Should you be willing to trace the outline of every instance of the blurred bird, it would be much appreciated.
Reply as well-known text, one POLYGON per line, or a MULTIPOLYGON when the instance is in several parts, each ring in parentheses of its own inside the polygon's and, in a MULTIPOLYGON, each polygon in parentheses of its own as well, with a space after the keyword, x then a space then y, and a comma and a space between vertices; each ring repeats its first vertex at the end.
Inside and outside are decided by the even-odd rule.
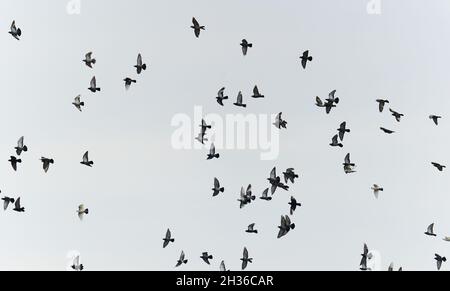
POLYGON ((287 127, 287 121, 283 120, 282 117, 282 112, 280 112, 276 117, 275 122, 272 124, 279 129, 283 128, 286 129, 287 127))
POLYGON ((441 269, 442 263, 447 261, 446 257, 443 257, 437 254, 435 254, 435 259, 437 263, 437 269, 439 270, 441 269))
POLYGON ((87 66, 90 68, 92 68, 95 63, 96 65, 96 59, 91 57, 93 53, 92 52, 88 52, 85 56, 85 59, 83 61, 86 65, 87 66))
POLYGON ((399 113, 391 109, 389 109, 392 114, 392 116, 394 116, 398 123, 399 121, 400 123, 402 116, 403 118, 404 114, 399 113))
POLYGON ((362 258, 361 259, 360 266, 360 270, 365 271, 370 270, 367 266, 367 261, 369 258, 369 252, 367 244, 364 244, 363 250, 363 254, 361 254, 362 258))
POLYGON ((132 83, 136 83, 137 81, 128 77, 122 80, 125 82, 125 87, 127 91, 130 87, 132 83))
POLYGON ((303 53, 301 57, 300 56, 301 62, 303 69, 306 69, 307 64, 308 60, 310 63, 313 59, 313 57, 311 56, 309 56, 309 50, 308 50, 304 52, 303 53))
POLYGON ((216 153, 215 146, 213 142, 211 145, 209 154, 207 156, 207 160, 210 160, 216 158, 218 159, 220 156, 220 154, 218 153, 216 153))
POLYGON ((229 97, 228 96, 224 96, 225 87, 223 87, 218 91, 217 95, 219 96, 216 97, 217 103, 221 105, 222 106, 224 106, 223 101, 224 100, 229 99, 229 97))
POLYGON ((205 27, 200 25, 196 19, 194 18, 192 18, 193 27, 192 25, 191 28, 194 29, 195 36, 198 38, 200 36, 200 32, 201 30, 205 30, 205 27))
POLYGON ((202 121, 201 126, 200 124, 201 130, 202 132, 206 132, 207 129, 211 129, 212 127, 210 124, 209 126, 203 118, 202 121))
POLYGON ((268 194, 269 188, 268 188, 264 190, 261 197, 259 198, 263 200, 270 201, 272 200, 272 197, 269 197, 268 194))
POLYGON ((377 99, 376 101, 379 105, 379 112, 382 113, 384 109, 385 105, 385 104, 389 104, 389 100, 377 99))
POLYGON ((450 237, 447 236, 443 238, 444 241, 449 242, 450 242, 450 237))
POLYGON ((79 96, 75 97, 74 102, 72 103, 81 113, 82 111, 82 107, 86 104, 83 102, 81 102, 81 95, 77 95, 79 96))
POLYGON ((247 54, 248 48, 252 48, 253 46, 253 44, 248 42, 246 39, 243 39, 240 45, 241 45, 243 54, 245 57, 247 54))
POLYGON ((210 261, 208 261, 213 259, 213 256, 208 254, 208 252, 203 252, 201 257, 200 257, 206 264, 210 265, 210 261))
POLYGON ((332 143, 331 141, 330 146, 335 147, 341 147, 342 149, 343 145, 343 144, 338 141, 338 135, 336 134, 332 139, 332 143))
POLYGON ((12 167, 14 171, 17 171, 17 163, 22 163, 22 160, 20 159, 15 158, 17 157, 11 156, 10 155, 10 159, 8 161, 10 162, 12 167))
POLYGON ((383 192, 385 190, 381 187, 380 187, 376 184, 375 183, 371 189, 373 190, 373 191, 376 198, 377 199, 378 199, 379 193, 379 192, 383 192))
POLYGON ((89 154, 87 150, 83 156, 81 164, 91 167, 93 166, 94 162, 89 160, 89 154))
POLYGON ((246 191, 243 186, 242 188, 241 186, 240 199, 237 200, 240 202, 240 208, 242 208, 246 205, 249 204, 256 199, 256 195, 255 197, 252 193, 252 188, 251 184, 249 185, 248 186, 246 191))
POLYGON ((11 34, 15 39, 20 40, 20 38, 22 34, 22 33, 21 29, 16 27, 16 25, 15 21, 13 21, 10 28, 9 34, 11 34))
MULTIPOLYGON (((394 271, 394 263, 393 262, 389 265, 388 270, 389 271, 394 271)), ((400 267, 398 271, 402 271, 402 267, 400 267)))
POLYGON ((258 87, 257 88, 256 84, 253 90, 253 95, 250 97, 255 98, 264 98, 265 96, 260 93, 258 87))
POLYGON ((380 128, 383 132, 387 134, 392 134, 396 132, 391 130, 390 130, 383 127, 380 127, 380 128))
POLYGON ((432 236, 436 237, 437 236, 434 232, 434 223, 432 223, 432 224, 428 226, 427 231, 423 234, 426 234, 428 236, 432 236))
POLYGON ((247 268, 248 264, 249 263, 253 263, 253 258, 249 258, 249 256, 248 251, 246 247, 245 246, 243 252, 243 256, 240 260, 242 261, 242 270, 245 270, 247 268))
POLYGON ((83 271, 84 269, 83 263, 82 265, 80 262, 80 256, 78 255, 73 259, 73 263, 71 267, 71 268, 76 271, 83 271))
POLYGON ((250 224, 245 232, 248 233, 252 233, 257 234, 258 232, 258 230, 254 229, 255 225, 255 223, 251 223, 253 224, 250 224))
POLYGON ((325 100, 330 103, 338 105, 337 104, 339 103, 340 99, 337 97, 335 97, 335 95, 337 91, 338 90, 334 90, 330 92, 327 99, 325 100))
POLYGON ((165 238, 163 238, 164 243, 163 244, 163 248, 166 248, 169 244, 171 241, 172 243, 176 240, 175 239, 171 237, 171 233, 170 228, 169 230, 168 228, 166 233, 165 238))
POLYGON ((52 159, 50 159, 43 157, 42 156, 41 161, 43 164, 43 168, 45 173, 47 173, 49 169, 50 165, 50 164, 54 164, 54 160, 52 159))
POLYGON ((17 212, 25 212, 25 208, 21 206, 20 200, 21 200, 20 196, 15 202, 14 206, 15 204, 15 206, 13 210, 17 212))
POLYGON ((432 165, 436 168, 441 172, 447 167, 444 165, 442 165, 438 163, 434 162, 432 162, 432 165))
POLYGON ((289 180, 293 185, 295 181, 295 179, 299 178, 299 174, 298 176, 294 171, 294 168, 289 168, 285 171, 287 172, 283 172, 284 179, 286 184, 287 184, 289 180))
POLYGON ((213 191, 213 197, 217 196, 219 193, 223 193, 225 189, 223 188, 225 187, 221 187, 220 184, 219 180, 216 178, 214 178, 214 188, 212 189, 213 191))
POLYGON ((177 262, 176 266, 174 267, 178 267, 182 265, 183 264, 187 264, 188 260, 186 258, 185 260, 185 255, 184 251, 182 251, 179 259, 177 262))
POLYGON ((324 103, 323 102, 320 97, 316 96, 316 106, 321 107, 325 107, 324 103))
POLYGON ((241 91, 240 90, 237 97, 237 101, 234 103, 233 103, 234 105, 240 107, 244 107, 244 108, 248 105, 244 104, 243 103, 243 96, 241 91))
POLYGON ((205 139, 206 133, 205 131, 202 131, 195 139, 200 142, 200 143, 205 144, 205 142, 209 141, 208 140, 206 137, 205 139))
POLYGON ((141 72, 146 70, 147 69, 147 65, 144 63, 143 62, 141 54, 139 52, 137 59, 137 63, 134 67, 136 68, 137 72, 137 74, 141 74, 141 72))
POLYGON ((295 225, 294 223, 291 223, 289 216, 285 215, 287 216, 281 216, 281 223, 279 227, 279 232, 277 237, 278 239, 284 236, 292 230, 294 230, 296 226, 295 225))
POLYGON ((13 204, 14 204, 15 200, 16 199, 8 197, 4 197, 0 200, 3 200, 3 207, 5 211, 6 211, 10 203, 13 204))
POLYGON ((89 209, 87 208, 82 204, 78 206, 77 214, 80 220, 83 220, 84 216, 89 214, 89 209))
POLYGON ((350 154, 349 152, 346 156, 343 164, 345 173, 348 174, 357 172, 353 169, 357 166, 355 164, 350 161, 350 154))
POLYGON ((226 269, 225 262, 222 260, 219 268, 221 272, 225 272, 230 271, 226 269))
POLYGON ((342 122, 340 125, 339 129, 337 129, 339 133, 339 137, 342 142, 344 139, 345 132, 346 133, 350 133, 351 131, 351 130, 346 128, 346 122, 342 122))
POLYGON ((271 187, 271 194, 273 195, 278 187, 282 188, 284 190, 288 191, 289 187, 289 186, 283 184, 281 181, 280 177, 276 175, 276 167, 274 167, 271 172, 270 175, 271 176, 267 179, 272 186, 271 187))
POLYGON ((23 136, 18 140, 17 145, 17 147, 15 147, 16 153, 19 157, 20 156, 22 152, 26 152, 28 151, 28 147, 25 145, 24 144, 24 138, 23 136))
POLYGON ((443 118, 440 116, 434 115, 430 115, 429 117, 437 126, 439 123, 439 119, 443 118))
POLYGON ((96 79, 95 75, 91 80, 90 83, 90 87, 87 89, 94 93, 98 91, 101 91, 101 88, 97 87, 96 79))
POLYGON ((290 215, 292 216, 294 213, 297 207, 301 207, 303 205, 300 203, 298 203, 296 199, 292 196, 291 195, 291 199, 289 203, 290 207, 290 215))

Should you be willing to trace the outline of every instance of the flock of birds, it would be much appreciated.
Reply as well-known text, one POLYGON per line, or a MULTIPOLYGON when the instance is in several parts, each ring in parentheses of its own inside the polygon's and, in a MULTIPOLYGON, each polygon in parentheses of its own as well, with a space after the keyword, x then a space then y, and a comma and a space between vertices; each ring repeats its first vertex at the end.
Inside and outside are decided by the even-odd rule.
MULTIPOLYGON (((271 201, 275 193, 279 188, 289 192, 289 183, 293 184, 299 176, 292 167, 283 172, 283 180, 278 176, 276 167, 273 167, 267 180, 270 186, 262 192, 260 200, 271 201)), ((277 238, 282 238, 295 228, 295 224, 290 221, 297 208, 303 206, 292 195, 289 202, 289 215, 282 215, 278 231, 277 238)), ((325 108, 326 114, 330 114, 332 109, 338 106, 340 98, 336 97, 337 90, 333 90, 323 102, 320 97, 316 97, 316 107, 325 108)), ((18 164, 22 163, 21 155, 29 150, 24 141, 24 137, 20 137, 15 148, 16 155, 11 155, 9 161, 13 170, 17 172, 18 164)), ((340 125, 329 146, 342 148, 345 135, 351 132, 344 120, 340 125)), ((240 209, 251 204, 256 198, 252 190, 252 184, 242 188, 238 200, 240 209)), ((10 204, 14 204, 13 212, 25 212, 25 208, 21 204, 21 197, 15 198, 3 196, 5 212, 10 204)), ((213 127, 203 120, 200 126, 200 132, 195 139, 203 145, 207 142, 207 131, 213 127)), ((362 258, 360 264, 360 270, 370 270, 367 265, 371 257, 368 246, 364 243, 362 258)), ((342 166, 346 174, 355 173, 356 164, 352 162, 349 153, 345 156, 342 166)), ((253 263, 253 259, 249 255, 248 249, 244 246, 241 260, 242 264, 241 269, 245 270, 249 263, 253 263)), ((225 192, 225 188, 220 184, 219 178, 215 178, 211 196, 215 197, 225 192)), ((191 27, 194 31, 195 37, 200 38, 201 31, 205 31, 205 26, 200 25, 197 20, 193 17, 191 27)), ((143 61, 141 54, 139 53, 135 67, 138 76, 148 68, 143 61)), ((282 111, 277 115, 273 125, 279 129, 287 129, 287 121, 282 119, 282 111)), ((15 21, 13 21, 9 32, 16 40, 20 40, 23 31, 17 27, 15 21)), ((169 228, 167 229, 163 242, 163 249, 176 242, 169 228)), ((313 58, 307 49, 300 57, 302 67, 306 70, 308 62, 312 62, 313 58)), ((224 101, 230 98, 225 95, 225 86, 217 92, 216 101, 221 106, 225 106, 224 101)), ((97 62, 90 51, 85 56, 84 62, 86 66, 92 69, 97 62)), ((219 159, 221 154, 217 153, 213 142, 212 142, 207 156, 207 160, 219 159)), ((44 173, 48 172, 50 167, 55 161, 50 158, 41 157, 44 173)), ((81 165, 91 167, 95 164, 90 158, 87 150, 82 157, 81 165)), ((101 91, 95 76, 91 80, 88 90, 94 93, 101 91)), ((81 95, 77 95, 72 104, 81 112, 86 103, 81 100, 81 95)), ((243 39, 240 44, 244 56, 248 54, 249 48, 253 48, 253 44, 243 39)), ((72 269, 80 272, 85 267, 80 262, 80 257, 76 256, 73 261, 72 269)), ((82 203, 76 212, 80 220, 90 212, 82 203)), ((385 105, 391 103, 387 99, 377 99, 379 113, 384 112, 385 105)), ((243 93, 239 91, 236 102, 232 104, 243 108, 247 107, 243 100, 243 93)), ((206 251, 199 257, 209 266, 214 257, 206 251)), ((175 267, 179 267, 189 262, 182 250, 180 256, 176 263, 175 267)), ((127 90, 138 81, 130 77, 125 77, 123 81, 127 90)), ((437 269, 441 269, 442 263, 446 262, 446 257, 435 254, 437 269)), ((397 122, 401 122, 403 114, 389 108, 391 114, 397 122)), ((258 234, 255 223, 251 223, 244 232, 251 234, 258 234)), ((252 98, 257 99, 266 97, 260 93, 258 86, 254 86, 252 98)), ((376 198, 384 189, 375 183, 371 188, 376 198)), ((434 223, 427 228, 425 235, 435 238, 434 223)), ((429 117, 437 126, 442 117, 437 115, 430 115, 429 117)), ((439 171, 443 171, 447 166, 432 161, 432 166, 436 167, 439 171)), ((380 130, 387 134, 393 134, 396 132, 380 126, 380 130)), ((221 260, 219 271, 228 271, 225 266, 225 261, 221 260)), ((394 271, 393 262, 387 270, 394 271)), ((445 237, 444 240, 450 242, 450 237, 445 237)))

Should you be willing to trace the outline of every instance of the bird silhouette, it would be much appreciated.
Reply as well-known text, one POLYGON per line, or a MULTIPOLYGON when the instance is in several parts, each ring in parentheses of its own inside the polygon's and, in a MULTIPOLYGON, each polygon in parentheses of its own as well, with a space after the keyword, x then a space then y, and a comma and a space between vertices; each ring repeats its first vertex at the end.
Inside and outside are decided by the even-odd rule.
POLYGON ((191 27, 194 31, 196 37, 199 38, 201 30, 205 30, 205 27, 200 25, 198 22, 195 18, 192 18, 192 21, 193 25, 191 27))

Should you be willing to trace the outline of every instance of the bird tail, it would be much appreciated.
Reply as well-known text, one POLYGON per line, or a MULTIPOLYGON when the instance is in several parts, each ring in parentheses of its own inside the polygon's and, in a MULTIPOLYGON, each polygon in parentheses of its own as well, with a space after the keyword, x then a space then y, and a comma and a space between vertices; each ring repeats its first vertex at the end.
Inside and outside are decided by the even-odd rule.
POLYGON ((95 162, 91 161, 89 163, 90 166, 94 165, 94 163, 95 162))
POLYGON ((89 214, 89 209, 86 209, 85 212, 85 214, 89 214))
POLYGON ((221 99, 226 100, 230 98, 227 96, 225 96, 221 99))
POLYGON ((256 196, 252 196, 251 199, 254 200, 256 199, 256 196))
POLYGON ((338 104, 339 102, 339 98, 335 98, 335 103, 338 104))
POLYGON ((96 88, 95 90, 97 91, 101 91, 101 88, 96 88))
POLYGON ((248 43, 248 47, 252 48, 253 44, 250 43, 249 45, 248 43))
POLYGON ((219 158, 220 156, 220 154, 216 154, 215 157, 215 158, 219 158))
POLYGON ((221 189, 220 187, 220 192, 222 192, 223 193, 224 191, 224 187, 222 187, 221 189))
POLYGON ((211 255, 207 257, 209 258, 208 259, 212 260, 213 258, 213 256, 211 255))
POLYGON ((201 31, 202 30, 205 30, 205 26, 200 26, 201 31))
POLYGON ((23 149, 24 152, 27 152, 28 150, 27 146, 24 146, 23 149))
POLYGON ((249 259, 248 260, 249 263, 253 263, 253 259, 251 258, 249 259))
POLYGON ((147 69, 147 65, 145 64, 143 64, 142 67, 143 70, 146 70, 147 69))
POLYGON ((246 108, 248 106, 246 104, 242 104, 242 107, 246 108))
POLYGON ((96 59, 93 59, 91 60, 92 64, 96 64, 96 59))
POLYGON ((136 83, 138 81, 134 80, 131 80, 131 82, 136 83))
POLYGON ((308 57, 308 61, 312 61, 313 59, 313 57, 308 57))
POLYGON ((80 102, 80 106, 84 106, 86 104, 84 102, 80 102))
POLYGON ((184 260, 183 263, 186 264, 188 263, 188 260, 184 260))
POLYGON ((81 272, 84 268, 83 264, 80 264, 80 270, 81 272))
POLYGON ((17 30, 17 35, 20 36, 21 36, 22 32, 20 28, 18 29, 17 30))
POLYGON ((169 241, 173 243, 175 240, 176 239, 170 239, 169 241))
POLYGON ((295 223, 292 223, 290 227, 291 227, 292 230, 295 229, 296 226, 295 223))
POLYGON ((23 160, 19 159, 18 158, 17 163, 21 163, 22 161, 23 160))

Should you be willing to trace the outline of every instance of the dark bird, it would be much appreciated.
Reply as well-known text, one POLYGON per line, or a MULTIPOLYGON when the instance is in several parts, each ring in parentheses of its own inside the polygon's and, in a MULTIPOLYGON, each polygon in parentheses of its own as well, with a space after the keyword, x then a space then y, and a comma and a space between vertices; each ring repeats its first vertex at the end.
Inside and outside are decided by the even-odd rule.
POLYGON ((241 186, 240 199, 237 200, 240 202, 240 208, 242 208, 246 205, 249 204, 256 199, 256 195, 255 197, 252 193, 252 188, 251 184, 249 185, 248 186, 246 191, 243 186, 242 188, 241 186))
POLYGON ((247 268, 248 264, 249 263, 253 263, 253 258, 249 258, 249 256, 248 251, 246 247, 245 246, 243 252, 243 256, 240 260, 242 261, 242 270, 245 270, 247 268))
POLYGON ((442 172, 446 167, 445 165, 442 165, 438 163, 432 162, 432 165, 438 169, 438 170, 442 172))
POLYGON ((384 109, 385 105, 385 104, 389 104, 389 100, 377 99, 376 101, 379 105, 379 112, 382 113, 384 109))
POLYGON ((255 225, 255 223, 251 223, 253 224, 250 224, 245 232, 248 233, 252 233, 257 234, 258 232, 258 230, 254 229, 255 225))
POLYGON ((335 95, 337 91, 338 90, 334 90, 330 92, 328 98, 324 100, 332 104, 336 104, 336 106, 339 102, 341 100, 337 97, 335 97, 335 95))
POLYGON ((84 265, 80 263, 80 257, 78 254, 73 260, 73 262, 71 266, 72 269, 76 271, 83 271, 84 269, 84 265))
POLYGON ((94 93, 98 91, 101 91, 101 88, 97 87, 96 79, 95 75, 91 80, 90 83, 90 87, 87 89, 94 93))
POLYGON ((200 32, 201 30, 205 30, 205 27, 200 25, 197 20, 193 17, 192 20, 193 26, 192 24, 191 28, 194 29, 195 36, 198 38, 200 36, 200 32))
POLYGON ((285 215, 287 216, 281 216, 281 223, 279 227, 279 232, 277 237, 278 239, 284 236, 292 230, 294 230, 296 226, 295 225, 294 223, 291 223, 289 216, 285 215))
POLYGON ((274 167, 271 172, 270 175, 271 176, 267 179, 272 186, 271 187, 271 194, 273 195, 278 187, 279 187, 287 191, 289 188, 289 186, 283 184, 281 181, 280 177, 276 175, 276 167, 274 167))
POLYGON ((222 259, 219 269, 221 272, 225 272, 230 271, 226 269, 225 263, 222 259))
POLYGON ((22 152, 26 152, 28 151, 28 147, 25 145, 24 144, 24 138, 23 136, 18 140, 17 145, 17 147, 15 147, 16 153, 19 157, 20 156, 22 152))
POLYGON ((380 127, 380 128, 383 132, 387 134, 392 134, 396 132, 391 130, 390 130, 383 127, 380 127))
POLYGON ((22 162, 22 160, 20 159, 15 158, 17 157, 12 156, 11 155, 9 160, 8 160, 11 164, 11 165, 15 172, 16 170, 17 172, 17 164, 22 162))
POLYGON ((237 98, 237 99, 236 103, 233 103, 234 105, 240 107, 244 107, 244 108, 248 105, 244 104, 243 103, 243 96, 241 91, 239 91, 237 98))
POLYGON ((283 128, 286 129, 287 127, 287 121, 282 119, 282 112, 280 112, 276 117, 275 122, 272 124, 279 129, 283 128))
POLYGON ((206 132, 207 129, 211 129, 212 127, 210 124, 209 126, 203 118, 202 121, 201 126, 200 124, 201 130, 202 132, 206 132))
POLYGON ((216 153, 215 146, 213 143, 211 145, 209 154, 207 156, 207 160, 210 160, 216 158, 217 160, 220 156, 220 154, 218 153, 216 153))
POLYGON ((50 164, 54 164, 54 160, 52 159, 50 159, 43 157, 42 156, 41 161, 43 164, 43 168, 45 173, 47 173, 49 169, 50 165, 50 164))
POLYGON ((16 199, 8 197, 4 197, 2 198, 3 202, 3 207, 5 211, 6 211, 10 203, 13 204, 14 204, 15 200, 16 199))
POLYGON ((225 189, 223 188, 225 187, 221 187, 220 184, 219 180, 216 178, 214 178, 214 188, 212 189, 213 191, 213 197, 217 196, 219 193, 223 193, 225 189))
POLYGON ((285 183, 287 184, 289 180, 292 184, 294 184, 295 180, 295 179, 299 178, 299 174, 298 176, 294 171, 294 168, 289 168, 285 171, 287 172, 283 172, 285 183))
POLYGON ((224 100, 229 99, 229 97, 228 96, 224 96, 225 87, 223 87, 218 91, 217 95, 219 96, 216 97, 217 103, 221 105, 222 106, 224 106, 223 101, 224 100))
POLYGON ((125 87, 127 91, 130 87, 132 83, 136 83, 137 81, 128 77, 122 80, 125 82, 125 87))
POLYGON ((94 162, 89 160, 89 155, 88 150, 83 156, 81 164, 91 167, 93 166, 94 162))
POLYGON ((437 269, 440 270, 442 265, 442 263, 447 261, 446 257, 441 257, 440 255, 436 254, 435 255, 435 259, 437 263, 437 269))
POLYGON ((10 28, 9 34, 11 34, 15 39, 20 40, 20 38, 22 34, 22 33, 21 29, 16 27, 15 21, 13 21, 10 28))
POLYGON ((82 204, 78 206, 77 214, 80 220, 83 220, 84 216, 89 214, 89 209, 87 208, 82 204))
POLYGON ((432 223, 432 224, 428 226, 427 231, 423 234, 426 234, 428 236, 432 236, 436 237, 437 236, 434 232, 434 223, 432 223))
POLYGON ((208 261, 213 259, 213 256, 208 254, 208 252, 203 252, 201 257, 200 257, 206 264, 210 265, 210 261, 208 261))
POLYGON ((313 57, 311 56, 309 56, 309 50, 308 50, 304 52, 303 53, 301 57, 300 56, 301 62, 303 69, 306 69, 307 64, 308 60, 310 63, 313 59, 313 57))
POLYGON ((170 243, 175 241, 175 239, 171 237, 171 233, 170 229, 167 229, 167 231, 165 237, 166 238, 163 238, 164 243, 163 244, 163 248, 166 248, 169 244, 170 243))
POLYGON ((352 163, 350 160, 350 154, 349 152, 346 156, 343 164, 345 173, 348 174, 357 172, 353 169, 356 167, 355 163, 352 163))
POLYGON ((350 133, 351 131, 351 130, 346 128, 346 122, 342 122, 340 125, 339 129, 336 130, 339 132, 339 137, 342 142, 344 139, 345 133, 350 133))
POLYGON ((187 264, 188 260, 186 258, 185 260, 185 255, 184 251, 182 251, 179 259, 177 262, 176 266, 174 267, 178 267, 182 265, 183 264, 187 264))
POLYGON ((331 141, 330 146, 335 147, 341 147, 342 149, 343 145, 343 144, 338 141, 338 135, 336 134, 332 139, 332 143, 331 141))
POLYGON ((83 102, 81 102, 81 95, 77 95, 79 96, 75 97, 74 102, 72 103, 81 113, 82 111, 82 107, 86 104, 83 102))
POLYGON ((404 114, 399 113, 391 109, 389 109, 392 114, 392 116, 394 116, 398 123, 399 121, 400 123, 402 116, 403 118, 404 114))
POLYGON ((384 189, 376 184, 375 183, 371 189, 373 190, 373 191, 376 198, 378 199, 379 193, 379 192, 383 192, 384 190, 384 189))
POLYGON ((296 207, 300 207, 303 205, 300 203, 298 203, 296 199, 292 196, 291 197, 291 201, 289 202, 290 208, 290 215, 293 215, 295 211, 298 208, 296 207))
POLYGON ((92 68, 95 63, 96 65, 96 59, 91 57, 93 53, 92 52, 88 52, 85 56, 85 59, 83 61, 86 65, 87 66, 90 68, 92 68))
POLYGON ((20 200, 21 198, 19 197, 15 202, 15 206, 13 210, 17 212, 25 212, 25 208, 23 207, 21 207, 20 200))
POLYGON ((205 136, 206 136, 206 131, 201 131, 197 137, 195 139, 200 142, 200 143, 205 144, 205 142, 209 141, 208 140, 205 136))
POLYGON ((137 63, 134 67, 136 68, 137 72, 137 74, 141 74, 141 72, 146 70, 147 69, 147 65, 144 63, 143 62, 141 54, 139 52, 137 59, 137 63))
POLYGON ((365 271, 370 270, 367 266, 367 262, 369 258, 369 251, 366 243, 365 245, 364 243, 363 254, 361 254, 362 258, 361 259, 360 266, 360 270, 365 271))
POLYGON ((265 96, 260 93, 258 87, 257 88, 256 84, 253 90, 253 95, 250 97, 255 98, 264 98, 265 96))
POLYGON ((241 42, 242 52, 245 57, 247 54, 248 48, 252 48, 253 46, 253 44, 248 42, 246 39, 243 39, 241 42))
POLYGON ((429 117, 437 126, 439 123, 439 119, 443 118, 440 116, 434 115, 430 115, 429 117))
POLYGON ((268 201, 271 201, 272 199, 272 197, 269 197, 268 194, 269 189, 268 188, 264 190, 261 197, 260 198, 260 199, 268 201))

